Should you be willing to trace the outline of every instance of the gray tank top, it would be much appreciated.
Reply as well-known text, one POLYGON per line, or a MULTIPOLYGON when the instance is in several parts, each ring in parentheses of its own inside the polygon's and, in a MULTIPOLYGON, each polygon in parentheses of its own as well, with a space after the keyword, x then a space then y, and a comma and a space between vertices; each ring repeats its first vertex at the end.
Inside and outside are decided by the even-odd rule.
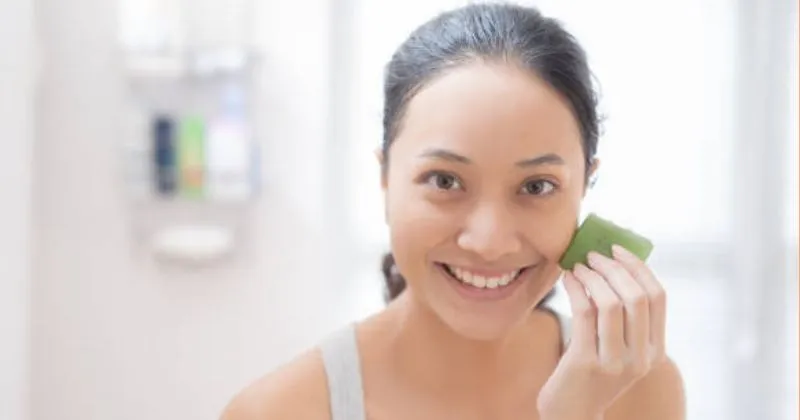
MULTIPOLYGON (((320 347, 328 384, 331 415, 331 420, 366 420, 360 360, 357 344, 355 324, 350 324, 323 341, 320 347)), ((570 319, 552 311, 559 321, 563 349, 569 341, 570 325, 570 319)))

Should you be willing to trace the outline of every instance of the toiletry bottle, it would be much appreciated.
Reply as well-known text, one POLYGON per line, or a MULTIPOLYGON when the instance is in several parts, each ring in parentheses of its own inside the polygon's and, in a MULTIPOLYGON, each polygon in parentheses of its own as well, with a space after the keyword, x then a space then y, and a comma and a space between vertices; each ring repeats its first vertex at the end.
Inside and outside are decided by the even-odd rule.
POLYGON ((182 196, 192 198, 202 198, 204 193, 205 181, 205 131, 204 122, 201 116, 195 115, 191 115, 184 118, 181 123, 181 131, 179 147, 179 158, 180 190, 182 196))
POLYGON ((218 116, 209 123, 207 145, 208 195, 213 199, 227 201, 231 200, 236 201, 244 200, 250 197, 252 176, 250 168, 252 162, 251 133, 245 109, 245 92, 241 87, 234 84, 230 84, 224 88, 221 110, 218 116))
POLYGON ((154 171, 155 188, 158 193, 163 196, 171 196, 175 193, 176 187, 176 172, 174 130, 174 123, 171 117, 165 114, 161 114, 156 116, 153 121, 153 149, 154 171))

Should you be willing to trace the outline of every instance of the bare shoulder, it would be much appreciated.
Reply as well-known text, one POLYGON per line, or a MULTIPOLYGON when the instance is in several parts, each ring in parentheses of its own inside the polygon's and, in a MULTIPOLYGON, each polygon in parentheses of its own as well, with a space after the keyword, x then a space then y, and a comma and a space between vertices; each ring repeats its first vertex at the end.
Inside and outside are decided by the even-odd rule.
POLYGON ((221 420, 279 420, 283 419, 312 420, 330 420, 329 402, 326 376, 321 354, 318 349, 313 349, 301 355, 292 361, 252 383, 231 400, 222 415, 221 420))
POLYGON ((606 420, 630 420, 646 418, 652 420, 682 420, 686 419, 685 406, 685 391, 682 376, 678 367, 670 358, 651 370, 646 376, 641 379, 616 401, 606 414, 606 420))

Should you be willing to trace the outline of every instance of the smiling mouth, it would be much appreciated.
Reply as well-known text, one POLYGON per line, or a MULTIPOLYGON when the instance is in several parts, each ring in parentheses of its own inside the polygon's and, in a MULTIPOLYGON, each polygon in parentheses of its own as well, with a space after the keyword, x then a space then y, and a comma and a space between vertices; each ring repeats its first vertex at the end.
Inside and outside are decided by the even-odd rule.
POLYGON ((515 270, 509 271, 505 273, 499 273, 492 276, 481 275, 470 271, 466 269, 441 263, 437 263, 449 275, 454 279, 466 285, 479 289, 497 289, 506 287, 514 283, 530 266, 515 270))

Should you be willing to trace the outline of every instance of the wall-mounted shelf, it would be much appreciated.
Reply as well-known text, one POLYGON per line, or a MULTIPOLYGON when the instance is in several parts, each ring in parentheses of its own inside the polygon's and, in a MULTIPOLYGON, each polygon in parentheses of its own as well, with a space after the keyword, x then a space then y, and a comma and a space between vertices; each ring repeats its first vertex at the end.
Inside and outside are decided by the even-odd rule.
POLYGON ((185 199, 140 199, 128 201, 132 236, 137 245, 159 260, 172 262, 187 263, 194 265, 219 261, 232 255, 241 244, 253 220, 254 209, 250 202, 196 201, 185 199))
POLYGON ((182 80, 205 80, 222 77, 248 77, 259 64, 260 56, 253 51, 235 48, 210 48, 209 49, 193 50, 152 52, 140 51, 129 51, 125 53, 124 67, 131 82, 174 82, 182 80))
POLYGON ((120 67, 126 83, 128 99, 121 144, 126 201, 128 206, 133 237, 137 243, 159 257, 191 263, 214 261, 234 251, 251 220, 250 211, 260 192, 260 141, 253 104, 257 91, 254 81, 259 69, 260 53, 249 45, 254 2, 249 0, 118 0, 120 9, 120 67))

